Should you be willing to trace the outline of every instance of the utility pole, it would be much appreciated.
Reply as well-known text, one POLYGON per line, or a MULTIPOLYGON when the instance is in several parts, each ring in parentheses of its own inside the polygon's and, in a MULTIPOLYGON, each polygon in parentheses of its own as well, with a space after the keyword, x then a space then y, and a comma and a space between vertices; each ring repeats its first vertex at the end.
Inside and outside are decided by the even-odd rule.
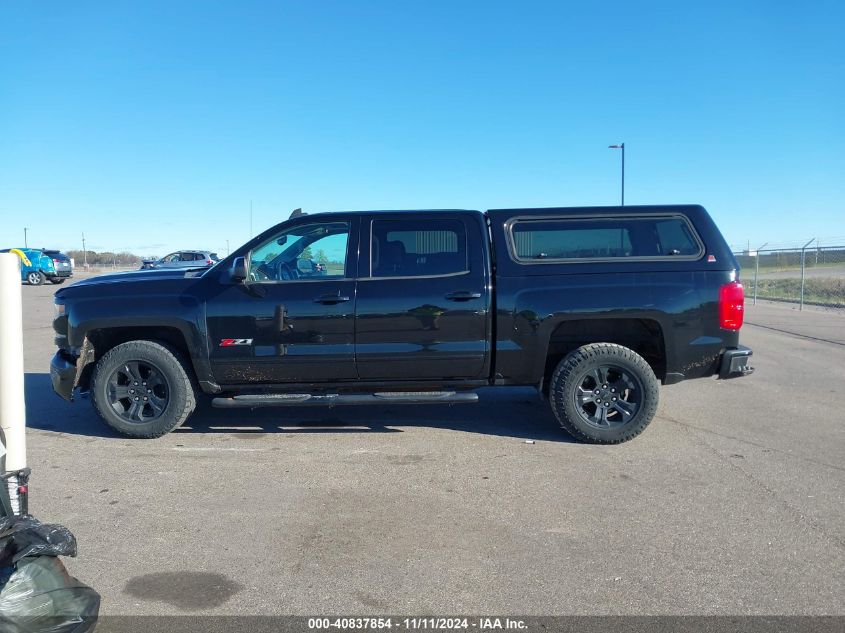
POLYGON ((84 268, 86 271, 88 267, 87 260, 87 254, 85 236, 83 231, 82 236, 83 255, 84 257, 84 268))
POLYGON ((226 247, 227 257, 228 257, 230 253, 229 245, 229 241, 227 238, 226 243, 226 247))
POLYGON ((608 146, 608 148, 613 149, 621 149, 621 206, 624 206, 625 192, 625 143, 620 143, 622 144, 608 146))
POLYGON ((24 247, 27 248, 28 248, 27 236, 28 228, 26 227, 24 227, 24 247))

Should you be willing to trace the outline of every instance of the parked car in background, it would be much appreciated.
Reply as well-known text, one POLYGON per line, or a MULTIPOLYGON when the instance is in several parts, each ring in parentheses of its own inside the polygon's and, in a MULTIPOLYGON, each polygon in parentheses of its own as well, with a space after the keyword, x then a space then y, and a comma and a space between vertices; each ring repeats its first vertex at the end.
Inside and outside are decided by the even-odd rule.
POLYGON ((73 273, 73 267, 70 257, 58 250, 50 249, 42 249, 43 253, 52 259, 55 270, 55 275, 51 277, 47 275, 51 282, 55 284, 60 284, 66 279, 72 277, 73 273))
POLYGON ((154 261, 144 260, 140 269, 169 268, 193 268, 211 266, 218 262, 219 258, 217 254, 209 251, 187 250, 172 253, 158 260, 154 261))
POLYGON ((69 258, 58 250, 19 248, 0 250, 0 252, 15 252, 21 258, 21 276, 23 281, 35 286, 44 284, 48 280, 54 284, 61 284, 68 278, 72 276, 72 266, 69 258))

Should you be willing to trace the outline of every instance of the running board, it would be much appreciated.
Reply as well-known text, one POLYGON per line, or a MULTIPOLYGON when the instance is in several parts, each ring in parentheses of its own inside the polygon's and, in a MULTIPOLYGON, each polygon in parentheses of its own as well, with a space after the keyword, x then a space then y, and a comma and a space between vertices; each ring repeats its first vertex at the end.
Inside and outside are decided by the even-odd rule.
POLYGON ((279 394, 239 395, 232 397, 217 397, 212 399, 212 406, 216 408, 247 408, 293 406, 325 406, 358 405, 399 404, 453 404, 474 403, 478 401, 478 394, 474 392, 439 391, 435 392, 385 392, 369 394, 279 394))

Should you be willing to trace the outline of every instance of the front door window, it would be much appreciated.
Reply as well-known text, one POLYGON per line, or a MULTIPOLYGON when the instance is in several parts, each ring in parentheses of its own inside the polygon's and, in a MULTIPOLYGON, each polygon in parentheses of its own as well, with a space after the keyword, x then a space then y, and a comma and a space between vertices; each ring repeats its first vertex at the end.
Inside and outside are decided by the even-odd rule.
POLYGON ((349 233, 349 222, 329 222, 300 225, 284 230, 250 252, 248 268, 250 282, 284 282, 300 280, 321 280, 342 279, 347 276, 346 262, 349 233))

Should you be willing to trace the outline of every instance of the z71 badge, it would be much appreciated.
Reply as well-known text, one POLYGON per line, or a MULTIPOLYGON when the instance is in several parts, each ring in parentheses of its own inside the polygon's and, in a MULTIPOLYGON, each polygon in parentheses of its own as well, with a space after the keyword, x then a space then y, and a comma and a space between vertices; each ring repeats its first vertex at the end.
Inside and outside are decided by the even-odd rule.
POLYGON ((248 338, 235 339, 229 338, 221 339, 220 343, 220 347, 241 346, 245 346, 252 345, 254 339, 248 338))

